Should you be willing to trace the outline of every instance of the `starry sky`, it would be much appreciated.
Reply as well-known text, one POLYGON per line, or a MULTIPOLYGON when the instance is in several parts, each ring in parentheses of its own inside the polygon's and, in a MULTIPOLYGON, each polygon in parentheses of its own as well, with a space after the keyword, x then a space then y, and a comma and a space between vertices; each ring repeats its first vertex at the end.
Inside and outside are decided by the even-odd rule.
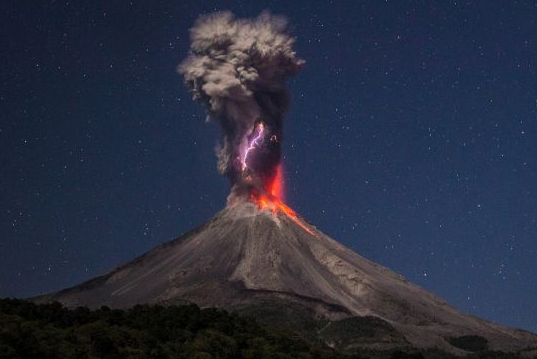
POLYGON ((289 17, 299 56, 307 62, 301 74, 288 82, 294 101, 285 123, 284 164, 286 175, 286 202, 321 230, 370 259, 396 271, 463 310, 502 324, 537 331, 537 79, 537 1, 225 1, 58 1, 28 2, 11 0, 0 2, 1 47, 0 77, 0 296, 26 297, 61 289, 101 274, 209 219, 224 206, 230 184, 216 171, 215 145, 219 137, 218 125, 205 123, 204 110, 192 100, 175 69, 189 47, 188 31, 199 14, 228 9, 240 17, 253 17, 265 9, 289 17))

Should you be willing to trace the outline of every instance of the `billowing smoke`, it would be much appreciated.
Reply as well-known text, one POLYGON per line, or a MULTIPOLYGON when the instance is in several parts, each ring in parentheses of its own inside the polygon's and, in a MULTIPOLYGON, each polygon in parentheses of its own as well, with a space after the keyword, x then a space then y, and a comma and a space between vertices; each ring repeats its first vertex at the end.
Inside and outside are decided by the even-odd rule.
POLYGON ((288 32, 286 19, 266 12, 253 19, 236 19, 231 12, 219 12, 200 17, 190 30, 191 44, 189 56, 179 65, 178 72, 184 76, 185 81, 195 100, 202 102, 207 107, 209 120, 220 122, 223 131, 222 142, 217 148, 218 166, 219 171, 230 178, 235 195, 247 193, 251 187, 268 193, 280 162, 283 120, 289 104, 289 96, 285 86, 286 79, 300 71, 304 61, 298 58, 293 48, 294 39, 288 32))

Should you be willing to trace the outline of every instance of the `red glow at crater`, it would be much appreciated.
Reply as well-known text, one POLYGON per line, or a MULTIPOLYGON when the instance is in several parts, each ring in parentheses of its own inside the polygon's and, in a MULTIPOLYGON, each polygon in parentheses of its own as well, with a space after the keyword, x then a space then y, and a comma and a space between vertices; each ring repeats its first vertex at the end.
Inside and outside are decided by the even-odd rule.
POLYGON ((250 195, 250 199, 257 204, 258 207, 263 210, 268 209, 274 215, 280 212, 286 215, 303 229, 310 234, 315 235, 310 228, 308 228, 298 216, 295 211, 283 202, 283 172, 281 164, 277 168, 277 173, 272 182, 268 187, 270 193, 264 194, 254 190, 250 195))
POLYGON ((275 177, 270 185, 270 194, 275 197, 281 200, 284 200, 284 195, 283 191, 284 187, 283 170, 281 163, 277 168, 277 172, 275 177))

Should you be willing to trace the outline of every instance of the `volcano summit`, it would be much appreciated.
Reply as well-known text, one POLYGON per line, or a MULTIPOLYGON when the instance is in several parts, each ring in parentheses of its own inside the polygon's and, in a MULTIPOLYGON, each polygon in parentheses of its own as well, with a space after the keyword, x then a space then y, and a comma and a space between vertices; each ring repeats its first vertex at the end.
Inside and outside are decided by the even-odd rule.
POLYGON ((207 106, 210 120, 220 122, 224 137, 217 152, 219 170, 230 179, 232 187, 227 206, 212 219, 198 228, 156 248, 105 275, 69 289, 38 298, 42 301, 57 300, 71 307, 82 305, 97 307, 102 305, 123 308, 142 303, 161 303, 168 304, 192 302, 204 307, 213 306, 250 314, 321 339, 332 346, 344 349, 354 346, 375 348, 434 347, 461 354, 470 348, 461 346, 457 338, 478 338, 487 348, 514 351, 537 344, 537 336, 525 331, 502 327, 459 311, 440 299, 388 269, 366 259, 324 234, 285 205, 281 198, 281 144, 283 117, 290 101, 284 86, 287 78, 299 71, 303 64, 292 49, 294 39, 287 33, 285 20, 266 13, 254 20, 237 20, 229 13, 219 13, 200 18, 191 31, 191 55, 178 67, 195 98, 207 106), (366 325, 369 331, 363 336, 366 325))

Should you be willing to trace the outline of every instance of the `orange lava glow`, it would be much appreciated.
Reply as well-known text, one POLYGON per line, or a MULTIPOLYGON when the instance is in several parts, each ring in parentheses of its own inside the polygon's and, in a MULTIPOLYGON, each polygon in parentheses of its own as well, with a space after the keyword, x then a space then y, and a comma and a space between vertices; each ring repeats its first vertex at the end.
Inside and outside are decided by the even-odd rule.
POLYGON ((275 177, 270 185, 270 194, 275 197, 281 200, 283 200, 284 193, 283 192, 284 187, 283 170, 281 163, 277 168, 276 176, 275 177))
POLYGON ((275 214, 279 211, 286 215, 308 233, 315 235, 303 222, 298 216, 295 211, 288 206, 282 201, 283 193, 283 173, 282 166, 278 165, 277 174, 271 184, 268 186, 269 190, 269 194, 255 193, 251 193, 251 199, 257 204, 260 209, 270 209, 271 213, 275 214))

